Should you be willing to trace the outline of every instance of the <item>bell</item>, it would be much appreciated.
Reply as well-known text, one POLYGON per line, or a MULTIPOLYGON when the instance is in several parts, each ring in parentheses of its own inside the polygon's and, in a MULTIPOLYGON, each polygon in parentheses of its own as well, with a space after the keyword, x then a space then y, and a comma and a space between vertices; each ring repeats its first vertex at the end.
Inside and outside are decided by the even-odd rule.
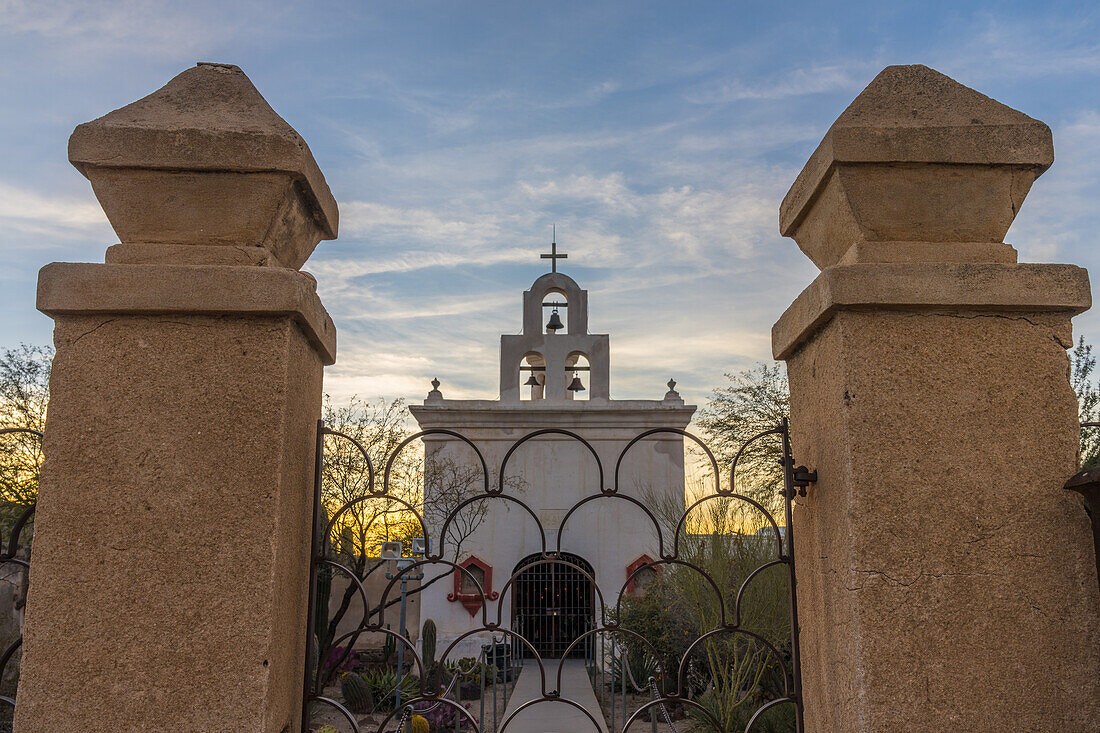
POLYGON ((524 384, 526 386, 540 386, 540 383, 534 373, 532 373, 529 378, 524 384))
POLYGON ((564 325, 559 317, 558 310, 555 308, 552 313, 550 318, 545 328, 550 331, 555 331, 564 328, 564 325))
POLYGON ((574 373, 573 379, 567 388, 567 390, 574 392, 584 391, 585 388, 581 381, 579 377, 574 373))

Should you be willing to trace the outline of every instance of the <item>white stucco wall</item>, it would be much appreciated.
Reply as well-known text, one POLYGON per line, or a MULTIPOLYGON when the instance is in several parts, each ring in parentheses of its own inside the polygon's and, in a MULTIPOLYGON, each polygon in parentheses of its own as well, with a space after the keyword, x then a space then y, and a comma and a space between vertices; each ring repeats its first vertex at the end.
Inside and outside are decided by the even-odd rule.
MULTIPOLYGON (((578 508, 567 520, 558 546, 558 528, 567 511, 584 498, 615 486, 615 468, 620 452, 636 435, 656 427, 685 428, 695 408, 678 401, 610 401, 599 406, 591 403, 503 405, 492 401, 437 401, 432 405, 413 407, 413 414, 424 429, 440 427, 458 431, 475 442, 489 465, 491 483, 495 488, 502 460, 510 447, 525 435, 544 428, 562 428, 588 439, 604 468, 602 485, 596 461, 582 443, 561 435, 540 436, 524 444, 511 456, 504 476, 521 478, 523 488, 504 492, 525 502, 535 513, 546 532, 545 550, 575 553, 592 564, 605 604, 613 606, 627 579, 626 567, 641 555, 660 556, 654 523, 640 508, 621 498, 601 497, 578 508)), ((465 542, 457 560, 474 555, 493 566, 493 590, 500 592, 522 558, 544 550, 538 524, 521 506, 503 499, 491 499, 487 518, 465 542)), ((682 436, 664 433, 636 444, 624 458, 619 477, 619 492, 644 502, 657 492, 684 507, 684 461, 682 436)), ((437 623, 440 653, 457 636, 481 625, 480 612, 474 619, 460 602, 446 600, 454 584, 424 591, 420 619, 432 618, 437 623)), ((425 441, 428 460, 444 458, 460 462, 476 461, 470 448, 456 439, 429 436, 425 441)), ((499 618, 503 627, 510 625, 512 597, 510 592, 489 605, 490 622, 499 618)), ((471 656, 489 639, 487 633, 458 647, 451 657, 471 656)), ((444 545, 445 557, 454 560, 454 548, 444 545)), ((438 544, 440 526, 429 528, 438 544)))

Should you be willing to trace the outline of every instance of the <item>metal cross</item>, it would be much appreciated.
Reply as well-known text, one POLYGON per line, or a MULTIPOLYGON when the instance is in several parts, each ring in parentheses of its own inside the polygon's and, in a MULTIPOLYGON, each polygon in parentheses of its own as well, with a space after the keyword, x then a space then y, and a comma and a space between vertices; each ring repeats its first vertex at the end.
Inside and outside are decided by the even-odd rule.
POLYGON ((566 254, 557 254, 556 235, 556 224, 554 230, 554 234, 552 238, 552 251, 548 254, 540 254, 540 258, 545 259, 551 259, 552 265, 552 272, 556 273, 556 265, 558 259, 564 259, 569 256, 566 254))

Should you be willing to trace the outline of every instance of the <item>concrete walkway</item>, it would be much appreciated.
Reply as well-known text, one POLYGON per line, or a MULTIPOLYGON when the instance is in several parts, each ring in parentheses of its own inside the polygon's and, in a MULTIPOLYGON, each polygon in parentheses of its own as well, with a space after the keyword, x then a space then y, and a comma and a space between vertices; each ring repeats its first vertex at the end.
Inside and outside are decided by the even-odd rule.
MULTIPOLYGON (((543 702, 526 708, 510 721, 502 733, 597 733, 591 721, 581 710, 563 702, 543 702)), ((608 733, 607 729, 584 664, 584 659, 566 659, 562 671, 560 697, 576 702, 585 708, 599 724, 598 733, 608 733)), ((539 698, 543 695, 538 664, 529 659, 524 666, 509 700, 502 722, 525 702, 539 698)), ((546 675, 547 692, 553 690, 557 684, 556 677, 559 659, 544 659, 543 663, 546 675)))

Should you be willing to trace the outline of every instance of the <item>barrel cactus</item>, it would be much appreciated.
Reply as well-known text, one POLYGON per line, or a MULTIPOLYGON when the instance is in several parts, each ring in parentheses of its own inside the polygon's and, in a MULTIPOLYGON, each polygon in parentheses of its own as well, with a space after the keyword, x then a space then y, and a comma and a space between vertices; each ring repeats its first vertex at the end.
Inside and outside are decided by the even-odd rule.
POLYGON ((426 718, 420 715, 413 715, 410 720, 409 729, 410 733, 429 733, 429 724, 426 718))
POLYGON ((358 673, 345 673, 341 679, 341 694, 348 709, 352 712, 358 714, 370 713, 374 706, 373 697, 366 681, 358 673))

